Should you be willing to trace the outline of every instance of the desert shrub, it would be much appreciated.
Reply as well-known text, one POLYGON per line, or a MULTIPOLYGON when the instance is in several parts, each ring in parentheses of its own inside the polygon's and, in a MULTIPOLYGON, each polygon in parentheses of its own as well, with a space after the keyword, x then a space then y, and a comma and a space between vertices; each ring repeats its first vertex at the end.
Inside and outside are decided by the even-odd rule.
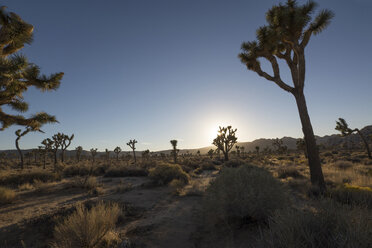
POLYGON ((142 168, 130 167, 119 166, 117 167, 113 167, 108 170, 105 174, 104 176, 107 177, 138 177, 147 176, 148 174, 147 170, 142 168))
POLYGON ((235 168, 243 164, 243 161, 238 159, 231 159, 231 160, 224 162, 224 166, 232 168, 235 168))
POLYGON ((352 167, 354 165, 351 162, 342 160, 338 160, 340 161, 336 161, 334 164, 334 166, 340 169, 347 169, 352 167))
POLYGON ((183 166, 191 168, 187 170, 190 170, 195 169, 199 167, 200 161, 198 160, 192 159, 186 158, 188 159, 184 159, 180 161, 180 165, 183 166))
POLYGON ((113 236, 115 225, 121 213, 120 207, 116 204, 105 204, 101 202, 89 210, 81 204, 77 206, 76 211, 62 221, 56 224, 54 231, 54 239, 50 247, 59 248, 82 247, 88 248, 110 247, 106 245, 110 240, 119 238, 117 236, 113 236))
POLYGON ((165 185, 171 182, 172 180, 177 179, 185 183, 186 185, 189 181, 189 177, 187 173, 183 171, 180 165, 174 164, 160 163, 154 168, 150 169, 149 173, 149 177, 155 182, 160 185, 165 185))
POLYGON ((88 166, 84 165, 73 165, 71 166, 66 166, 63 171, 63 175, 66 177, 81 176, 85 176, 89 174, 90 168, 88 166))
POLYGON ((352 208, 328 201, 323 201, 317 211, 286 210, 282 210, 276 213, 269 221, 269 229, 265 230, 258 243, 253 247, 278 248, 295 248, 299 247, 310 248, 335 248, 343 247, 352 248, 356 247, 361 248, 368 248, 372 243, 372 220, 369 213, 364 209, 356 208, 352 208))
POLYGON ((178 179, 173 179, 169 184, 170 186, 173 190, 173 194, 178 195, 180 195, 182 191, 182 190, 186 183, 185 182, 185 181, 178 179))
POLYGON ((288 201, 287 195, 283 189, 282 184, 267 171, 265 169, 247 165, 244 165, 236 169, 232 168, 224 168, 218 177, 211 183, 206 192, 203 207, 207 222, 214 225, 221 222, 226 223, 239 223, 251 221, 266 221, 273 212, 287 205, 288 201))
POLYGON ((15 199, 16 197, 16 193, 11 189, 6 188, 4 187, 0 187, 0 205, 12 203, 15 199))
POLYGON ((344 184, 333 189, 330 189, 328 195, 333 199, 339 202, 344 204, 357 205, 365 207, 372 208, 372 189, 369 187, 363 187, 351 185, 347 183, 344 184))
POLYGON ((287 166, 285 167, 281 167, 277 170, 278 178, 285 178, 289 177, 296 178, 301 178, 303 177, 295 167, 291 166, 287 166))
POLYGON ((35 188, 34 185, 33 185, 29 183, 24 183, 26 184, 19 185, 18 188, 20 191, 29 190, 31 190, 35 188))
POLYGON ((46 170, 38 169, 34 169, 30 171, 22 171, 18 173, 14 174, 7 174, 3 176, 0 177, 0 185, 11 185, 16 186, 21 185, 27 183, 32 183, 36 180, 40 181, 45 182, 57 181, 61 179, 60 175, 46 170))
POLYGON ((120 183, 117 187, 116 185, 115 192, 120 193, 124 193, 129 191, 133 189, 134 188, 132 183, 126 183, 122 181, 120 181, 120 183))
POLYGON ((323 154, 324 155, 322 156, 329 157, 334 155, 330 152, 326 152, 323 154))

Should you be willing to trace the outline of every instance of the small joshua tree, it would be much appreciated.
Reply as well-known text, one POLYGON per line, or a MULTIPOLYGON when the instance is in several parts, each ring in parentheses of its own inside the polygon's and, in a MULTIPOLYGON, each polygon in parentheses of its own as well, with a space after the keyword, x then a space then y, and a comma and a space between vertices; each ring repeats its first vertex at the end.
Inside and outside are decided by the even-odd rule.
POLYGON ((134 163, 136 163, 136 159, 135 148, 136 150, 135 144, 138 142, 134 139, 132 140, 130 140, 127 144, 132 150, 133 151, 134 163))
POLYGON ((296 142, 296 144, 297 150, 305 152, 304 153, 305 158, 307 158, 307 153, 305 140, 301 138, 299 138, 296 142))
POLYGON ((105 157, 107 162, 109 162, 110 158, 110 151, 107 149, 105 149, 105 157))
POLYGON ((172 146, 173 151, 172 149, 171 153, 172 157, 173 155, 174 163, 177 163, 177 156, 179 152, 179 149, 177 149, 177 145, 178 141, 176 140, 171 140, 170 142, 172 146))
POLYGON ((283 140, 278 138, 276 138, 273 142, 272 144, 275 148, 276 146, 277 152, 281 154, 282 153, 286 150, 285 146, 283 146, 283 140))
POLYGON ((213 140, 213 144, 224 154, 225 161, 228 161, 229 159, 228 153, 233 147, 237 142, 237 140, 236 133, 237 129, 232 129, 231 125, 226 127, 219 127, 218 136, 213 140))
POLYGON ((62 133, 61 136, 61 161, 64 162, 64 154, 66 149, 70 146, 71 142, 74 137, 74 134, 72 134, 69 138, 69 136, 62 133))
POLYGON ((122 151, 120 147, 117 146, 114 150, 115 155, 116 153, 117 161, 119 161, 119 155, 121 151, 122 151))
POLYGON ((212 159, 214 154, 214 150, 212 149, 210 149, 207 154, 208 154, 208 156, 212 159))
POLYGON ((147 160, 148 161, 150 157, 150 151, 147 149, 148 150, 144 150, 142 153, 142 160, 147 160))
POLYGON ((255 151, 256 149, 257 156, 259 156, 259 152, 260 148, 259 146, 255 146, 255 151))
POLYGON ((19 140, 33 129, 29 128, 26 128, 26 130, 22 132, 22 130, 20 129, 15 132, 15 133, 17 137, 15 141, 15 144, 20 157, 20 165, 21 169, 24 169, 24 159, 23 154, 19 146, 19 140))
POLYGON ((57 162, 58 162, 57 158, 58 150, 60 147, 63 141, 63 135, 62 133, 58 133, 52 136, 53 144, 52 148, 54 156, 54 160, 55 170, 56 168, 57 162))
POLYGON ((363 142, 369 158, 372 159, 371 152, 369 148, 369 145, 367 140, 358 128, 353 129, 349 128, 348 124, 347 123, 343 118, 339 118, 339 121, 336 121, 336 130, 340 131, 342 136, 346 136, 350 135, 355 132, 358 133, 363 142))
POLYGON ((236 152, 238 157, 240 157, 240 146, 235 145, 237 146, 235 146, 236 152))
POLYGON ((81 154, 83 150, 83 147, 81 146, 79 146, 75 148, 77 162, 80 162, 81 154))
POLYGON ((92 164, 94 164, 96 155, 97 155, 97 150, 99 149, 95 148, 96 149, 93 148, 91 149, 90 149, 92 160, 92 164))

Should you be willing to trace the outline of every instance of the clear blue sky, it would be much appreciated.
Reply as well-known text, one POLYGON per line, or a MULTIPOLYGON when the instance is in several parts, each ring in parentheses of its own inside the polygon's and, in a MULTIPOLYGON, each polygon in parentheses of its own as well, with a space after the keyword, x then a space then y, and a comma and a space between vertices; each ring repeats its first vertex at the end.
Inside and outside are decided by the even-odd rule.
MULTIPOLYGON (((294 98, 272 83, 247 70, 237 57, 242 41, 255 40, 255 30, 265 23, 265 12, 278 1, 260 1, 238 0, 234 1, 204 0, 133 0, 129 1, 109 0, 50 1, 44 0, 10 0, 0 2, 35 27, 34 42, 21 51, 31 60, 39 66, 45 74, 62 71, 65 75, 60 88, 53 93, 42 93, 33 89, 25 93, 25 100, 31 104, 29 114, 41 111, 56 115, 60 123, 43 127, 45 134, 30 133, 21 140, 21 147, 30 148, 38 146, 41 140, 58 132, 76 135, 71 148, 82 145, 85 150, 96 146, 101 150, 121 146, 125 151, 129 148, 125 144, 131 137, 139 140, 138 149, 162 150, 170 148, 169 139, 179 139, 179 148, 196 148, 210 145, 218 125, 230 124, 238 129, 238 141, 249 141, 259 138, 270 138, 287 136, 302 137, 302 131, 294 98)), ((371 24, 372 0, 324 0, 319 2, 319 9, 326 8, 333 10, 336 15, 331 24, 323 33, 312 38, 306 50, 307 66, 305 93, 314 130, 317 135, 335 134, 335 119, 343 116, 353 128, 372 124, 372 84, 371 80, 372 34, 371 24)), ((15 130, 19 128, 14 126, 0 133, 0 149, 14 149, 15 130)))

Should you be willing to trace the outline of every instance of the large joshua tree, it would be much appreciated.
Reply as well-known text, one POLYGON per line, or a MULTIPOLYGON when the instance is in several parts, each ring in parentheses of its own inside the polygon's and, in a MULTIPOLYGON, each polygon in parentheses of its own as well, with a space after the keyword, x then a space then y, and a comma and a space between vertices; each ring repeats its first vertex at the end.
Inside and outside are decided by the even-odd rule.
POLYGON ((228 126, 226 127, 219 127, 218 135, 213 141, 213 143, 217 148, 220 152, 221 150, 224 155, 225 161, 229 160, 228 154, 229 152, 237 142, 237 140, 236 133, 237 129, 232 129, 232 126, 228 126))
POLYGON ((268 25, 260 27, 256 32, 257 41, 248 42, 244 42, 241 47, 243 52, 239 54, 240 61, 247 66, 248 70, 252 70, 262 77, 277 84, 282 89, 290 93, 295 97, 305 139, 312 185, 318 185, 322 192, 326 189, 314 133, 308 112, 304 94, 305 72, 305 49, 311 37, 320 33, 330 24, 333 14, 330 10, 321 10, 313 19, 312 15, 316 7, 316 3, 310 1, 303 5, 298 5, 295 0, 289 0, 283 5, 281 4, 273 6, 266 14, 266 18, 268 25), (283 60, 288 66, 290 70, 292 79, 292 84, 285 83, 281 78, 278 60, 283 60), (259 59, 265 59, 271 64, 272 70, 272 74, 263 71, 259 59))
POLYGON ((132 150, 133 151, 134 161, 136 164, 136 159, 135 148, 136 150, 135 144, 138 142, 134 139, 132 140, 130 140, 127 144, 132 150))
POLYGON ((33 26, 24 21, 16 13, 6 13, 6 7, 1 7, 0 10, 0 131, 12 125, 26 126, 32 130, 39 130, 42 124, 50 122, 56 122, 55 117, 43 112, 34 114, 33 116, 27 118, 22 115, 7 114, 3 111, 2 106, 8 105, 14 110, 18 112, 26 112, 28 109, 28 105, 23 99, 23 94, 29 87, 33 86, 42 91, 49 91, 58 89, 64 73, 56 73, 49 76, 39 74, 40 70, 38 66, 28 61, 27 58, 17 52, 25 46, 23 45, 32 43, 33 33, 33 26))
POLYGON ((369 158, 372 159, 371 153, 367 139, 365 137, 358 128, 353 129, 349 128, 348 124, 347 123, 343 118, 339 118, 338 122, 337 120, 336 123, 336 130, 340 131, 342 136, 346 136, 350 135, 355 132, 358 133, 364 144, 369 158))

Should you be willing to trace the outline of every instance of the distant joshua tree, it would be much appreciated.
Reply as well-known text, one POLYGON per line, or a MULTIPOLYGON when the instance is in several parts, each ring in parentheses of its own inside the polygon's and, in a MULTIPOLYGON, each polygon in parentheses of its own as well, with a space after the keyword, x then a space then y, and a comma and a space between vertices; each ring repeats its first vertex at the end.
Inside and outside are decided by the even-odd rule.
POLYGON ((61 160, 63 164, 64 160, 64 156, 65 150, 70 146, 72 139, 73 141, 74 135, 73 133, 69 138, 69 136, 62 133, 61 135, 60 133, 61 137, 61 160))
POLYGON ((312 184, 318 186, 321 192, 325 191, 326 187, 322 170, 314 133, 308 112, 304 94, 305 72, 305 49, 312 35, 316 35, 322 32, 329 24, 334 15, 327 9, 321 11, 313 20, 312 15, 316 7, 316 3, 309 1, 303 5, 299 6, 295 0, 288 0, 285 5, 280 4, 272 7, 266 14, 266 18, 268 25, 260 27, 257 31, 257 41, 249 42, 244 42, 241 47, 242 51, 239 55, 240 61, 246 65, 248 70, 252 70, 262 77, 277 84, 282 89, 292 94, 295 98, 302 125, 302 128, 306 142, 310 172, 311 180, 312 184), (291 72, 293 86, 284 82, 281 77, 278 60, 284 60, 291 72), (260 60, 261 58, 266 60, 272 65, 273 76, 262 70, 260 60))
POLYGON ((296 142, 296 144, 297 150, 305 152, 304 153, 305 158, 307 158, 307 153, 305 140, 301 138, 299 138, 296 142))
POLYGON ((369 158, 372 159, 371 152, 369 148, 369 145, 367 140, 358 128, 353 129, 349 128, 348 124, 347 123, 343 118, 339 118, 339 121, 336 121, 336 130, 340 131, 342 136, 346 136, 350 135, 355 132, 357 132, 362 140, 363 142, 369 158))
POLYGON ((235 145, 237 146, 235 146, 236 152, 238 157, 240 157, 240 146, 235 145))
POLYGON ((62 133, 58 133, 52 136, 53 144, 52 150, 53 150, 54 157, 54 161, 55 169, 58 161, 57 158, 58 150, 60 147, 63 141, 63 135, 62 133))
POLYGON ((144 150, 142 153, 142 159, 145 160, 149 160, 150 156, 150 150, 146 149, 148 150, 144 150))
POLYGON ((96 155, 97 155, 97 150, 99 149, 95 148, 96 149, 93 148, 91 149, 90 149, 92 160, 92 164, 94 164, 96 155))
POLYGON ((81 154, 83 150, 83 147, 81 146, 79 146, 75 148, 77 162, 80 162, 81 154))
POLYGON ((273 141, 272 145, 275 147, 276 147, 278 153, 280 154, 285 152, 286 150, 287 152, 287 148, 284 144, 283 146, 283 140, 278 138, 277 138, 273 141))
POLYGON ((126 144, 132 149, 133 153, 134 161, 136 164, 136 159, 135 148, 136 150, 135 144, 138 143, 135 139, 131 140, 126 144))
POLYGON ((23 154, 19 146, 19 140, 33 129, 29 128, 26 128, 26 130, 22 132, 21 128, 20 130, 19 128, 15 133, 17 137, 15 141, 15 145, 19 154, 20 158, 20 165, 21 169, 24 169, 24 159, 23 154))
POLYGON ((207 154, 208 154, 208 156, 212 159, 214 154, 214 150, 212 149, 210 149, 207 154))
POLYGON ((172 149, 171 153, 172 157, 173 155, 174 163, 177 163, 177 156, 179 152, 179 149, 177 149, 177 145, 178 141, 176 140, 171 140, 170 142, 172 146, 173 151, 172 149))
POLYGON ((121 151, 122 151, 120 147, 117 146, 114 150, 115 155, 116 153, 117 161, 119 161, 119 155, 121 151))
POLYGON ((255 146, 255 149, 258 156, 259 156, 260 152, 259 154, 260 148, 259 146, 255 146))
POLYGON ((107 162, 109 162, 110 158, 110 151, 107 149, 105 149, 105 157, 107 162))
POLYGON ((221 151, 222 151, 224 155, 225 161, 228 161, 229 159, 228 153, 233 147, 237 142, 237 140, 236 133, 237 129, 232 129, 231 125, 226 127, 219 127, 218 136, 213 140, 213 144, 221 151))

